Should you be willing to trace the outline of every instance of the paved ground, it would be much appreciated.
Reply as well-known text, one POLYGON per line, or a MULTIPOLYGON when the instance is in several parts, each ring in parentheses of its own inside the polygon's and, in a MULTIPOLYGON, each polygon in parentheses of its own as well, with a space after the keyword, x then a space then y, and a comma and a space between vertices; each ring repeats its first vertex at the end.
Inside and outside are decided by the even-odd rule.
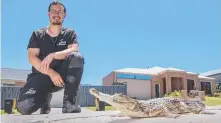
MULTIPOLYGON (((34 113, 36 114, 23 116, 21 115, 2 115, 1 118, 1 123, 220 123, 221 114, 221 110, 214 110, 212 111, 218 113, 214 115, 205 115, 188 114, 182 115, 178 118, 177 119, 161 117, 153 118, 132 119, 128 117, 112 117, 111 115, 120 113, 117 111, 94 111, 96 112, 83 108, 81 113, 69 114, 63 114, 61 113, 61 109, 52 109, 51 113, 46 115, 39 115, 39 112, 34 113)), ((221 108, 221 106, 218 107, 221 108)))

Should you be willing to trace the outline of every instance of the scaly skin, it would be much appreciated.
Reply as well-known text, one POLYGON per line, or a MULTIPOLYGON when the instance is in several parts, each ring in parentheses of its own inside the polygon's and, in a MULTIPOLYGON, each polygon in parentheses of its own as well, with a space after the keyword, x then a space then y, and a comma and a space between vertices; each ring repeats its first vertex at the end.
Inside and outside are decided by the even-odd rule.
POLYGON ((188 113, 192 113, 199 114, 199 113, 206 114, 213 114, 215 113, 205 111, 205 106, 200 100, 196 99, 192 99, 172 98, 170 97, 156 98, 144 101, 139 101, 129 97, 123 94, 119 94, 117 93, 113 95, 105 94, 93 88, 92 87, 89 91, 90 93, 101 101, 105 102, 111 105, 121 112, 121 115, 128 116, 132 118, 141 118, 156 117, 160 117, 165 116, 171 118, 175 118, 180 116, 180 114, 188 113))

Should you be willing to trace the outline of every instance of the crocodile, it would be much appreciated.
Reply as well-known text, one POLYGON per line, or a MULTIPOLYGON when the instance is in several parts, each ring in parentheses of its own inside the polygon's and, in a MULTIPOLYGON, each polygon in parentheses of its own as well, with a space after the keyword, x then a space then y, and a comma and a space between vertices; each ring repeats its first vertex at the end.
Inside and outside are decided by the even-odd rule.
POLYGON ((141 118, 160 117, 165 116, 169 118, 176 118, 180 116, 182 114, 188 113, 201 114, 215 114, 214 112, 206 111, 206 107, 204 103, 201 100, 197 99, 188 99, 169 97, 155 98, 143 101, 134 99, 122 93, 116 93, 112 95, 100 92, 94 88, 90 88, 88 92, 101 101, 106 102, 107 104, 112 105, 112 106, 122 113, 118 116, 128 116, 132 118, 141 118))

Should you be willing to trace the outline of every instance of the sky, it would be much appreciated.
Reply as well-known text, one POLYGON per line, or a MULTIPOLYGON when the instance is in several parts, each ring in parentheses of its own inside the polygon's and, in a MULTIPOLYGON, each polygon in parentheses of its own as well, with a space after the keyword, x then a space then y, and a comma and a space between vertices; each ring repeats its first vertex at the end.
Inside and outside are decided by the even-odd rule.
MULTIPOLYGON (((114 70, 124 68, 134 68, 163 67, 171 67, 181 69, 192 72, 199 73, 205 72, 216 69, 221 68, 221 1, 219 0, 140 0, 60 0, 67 7, 67 16, 64 21, 64 27, 73 28, 77 33, 80 46, 80 52, 84 55, 86 64, 82 80, 82 84, 100 85, 102 82, 102 78, 114 70)), ((2 23, 1 27, 2 31, 1 38, 1 68, 31 69, 31 65, 28 63, 27 52, 27 45, 32 32, 35 30, 48 26, 49 22, 47 13, 48 5, 53 0, 22 0, 22 2, 18 0, 2 0, 2 23)))

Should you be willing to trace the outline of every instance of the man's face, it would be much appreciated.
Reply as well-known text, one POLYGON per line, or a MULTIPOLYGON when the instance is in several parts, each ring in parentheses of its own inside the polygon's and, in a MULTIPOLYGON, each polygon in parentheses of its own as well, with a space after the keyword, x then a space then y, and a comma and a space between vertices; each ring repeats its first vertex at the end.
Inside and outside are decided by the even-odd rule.
POLYGON ((51 24, 56 25, 61 25, 66 15, 66 13, 64 13, 64 8, 60 5, 52 5, 50 9, 49 13, 48 13, 51 24))

